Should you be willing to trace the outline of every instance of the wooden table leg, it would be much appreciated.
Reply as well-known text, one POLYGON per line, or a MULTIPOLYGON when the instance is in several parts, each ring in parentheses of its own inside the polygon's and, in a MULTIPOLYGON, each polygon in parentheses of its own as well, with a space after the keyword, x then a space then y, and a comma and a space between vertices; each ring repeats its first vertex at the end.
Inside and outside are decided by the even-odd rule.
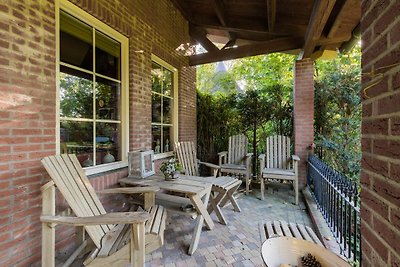
POLYGON ((190 199, 193 205, 196 209, 198 214, 202 216, 204 219, 207 227, 210 231, 214 226, 214 223, 211 218, 206 208, 207 206, 210 194, 210 192, 209 192, 203 196, 203 202, 202 200, 198 195, 194 195, 190 196, 190 199))
POLYGON ((221 200, 226 196, 227 192, 227 191, 222 188, 216 187, 215 188, 214 186, 213 191, 218 193, 219 194, 215 197, 211 196, 210 203, 207 210, 210 215, 211 215, 212 212, 215 211, 220 223, 226 226, 227 222, 221 211, 220 204, 221 200))
POLYGON ((210 191, 203 196, 203 202, 202 200, 198 195, 194 195, 190 196, 190 199, 193 205, 196 209, 199 215, 198 216, 196 220, 196 223, 192 239, 192 241, 189 247, 188 254, 191 255, 196 251, 200 237, 201 232, 204 220, 205 221, 206 221, 207 228, 211 230, 214 226, 214 224, 206 208, 210 195, 210 191))
POLYGON ((225 196, 220 203, 221 208, 222 207, 226 204, 229 199, 231 203, 232 204, 235 211, 240 212, 241 212, 241 210, 236 200, 233 195, 237 190, 239 187, 241 183, 238 183, 238 184, 228 190, 225 196))

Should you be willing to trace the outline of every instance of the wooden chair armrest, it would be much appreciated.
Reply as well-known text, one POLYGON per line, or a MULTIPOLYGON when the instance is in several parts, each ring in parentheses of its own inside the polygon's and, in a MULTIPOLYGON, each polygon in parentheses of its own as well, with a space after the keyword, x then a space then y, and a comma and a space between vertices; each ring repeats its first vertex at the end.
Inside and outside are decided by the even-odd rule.
POLYGON ((300 157, 296 155, 292 155, 291 158, 292 156, 292 160, 296 161, 300 161, 300 157))
POLYGON ((227 155, 228 153, 227 151, 223 151, 218 153, 219 159, 219 164, 221 167, 221 165, 226 163, 227 159, 227 155))
POLYGON ((253 153, 247 153, 245 157, 248 157, 246 158, 251 157, 253 156, 253 153))
POLYGON ((258 158, 260 159, 258 160, 265 160, 265 156, 267 155, 263 154, 260 154, 258 158))
POLYGON ((40 220, 45 223, 61 224, 65 225, 78 226, 97 225, 116 224, 138 224, 144 222, 150 218, 150 214, 146 212, 116 212, 114 213, 109 213, 101 215, 86 217, 75 217, 53 216, 41 216, 40 220))
POLYGON ((206 162, 202 162, 200 161, 199 163, 204 165, 210 168, 215 169, 220 169, 220 165, 219 167, 218 165, 206 162))
POLYGON ((218 156, 222 157, 220 156, 226 156, 228 152, 226 151, 221 151, 223 152, 219 152, 218 155, 218 156))
POLYGON ((150 193, 154 193, 160 190, 160 188, 159 187, 149 186, 147 187, 129 187, 113 188, 105 189, 97 192, 95 193, 102 194, 114 194, 118 193, 123 194, 133 194, 150 193))

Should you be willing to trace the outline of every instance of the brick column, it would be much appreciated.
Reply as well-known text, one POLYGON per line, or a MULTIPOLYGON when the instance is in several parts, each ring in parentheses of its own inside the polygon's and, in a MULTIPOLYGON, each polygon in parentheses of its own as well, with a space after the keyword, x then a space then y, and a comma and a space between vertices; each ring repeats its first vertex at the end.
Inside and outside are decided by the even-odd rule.
POLYGON ((294 103, 294 130, 295 154, 300 157, 299 172, 299 184, 300 188, 304 187, 306 183, 306 173, 307 167, 306 162, 307 158, 308 148, 314 140, 314 68, 313 61, 309 59, 303 59, 305 60, 296 61, 294 69, 294 91, 293 95, 294 103))

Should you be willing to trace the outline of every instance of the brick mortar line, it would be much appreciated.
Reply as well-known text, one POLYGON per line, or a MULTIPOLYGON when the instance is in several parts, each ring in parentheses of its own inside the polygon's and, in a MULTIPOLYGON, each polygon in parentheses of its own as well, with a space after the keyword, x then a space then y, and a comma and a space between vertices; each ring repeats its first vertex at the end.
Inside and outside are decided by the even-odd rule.
MULTIPOLYGON (((387 156, 378 155, 374 153, 363 151, 362 154, 365 155, 366 155, 374 159, 377 159, 382 161, 386 161, 390 163, 399 164, 400 164, 400 159, 398 160, 393 159, 395 158, 385 157, 387 156)), ((365 170, 364 168, 363 170, 365 170)))

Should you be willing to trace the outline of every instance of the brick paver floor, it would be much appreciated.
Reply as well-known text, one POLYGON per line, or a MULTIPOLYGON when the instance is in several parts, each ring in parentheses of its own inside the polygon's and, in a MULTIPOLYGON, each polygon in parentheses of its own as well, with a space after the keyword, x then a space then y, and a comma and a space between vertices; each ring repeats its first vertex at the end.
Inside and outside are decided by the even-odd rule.
POLYGON ((239 196, 238 202, 242 210, 240 213, 233 211, 232 206, 228 206, 223 209, 224 214, 228 221, 228 225, 219 224, 214 212, 212 216, 216 226, 210 231, 203 227, 198 248, 192 256, 187 255, 187 251, 192 237, 195 221, 188 216, 169 213, 165 233, 165 245, 151 254, 146 255, 146 266, 164 266, 172 267, 197 266, 264 266, 260 251, 261 243, 259 234, 258 223, 263 220, 285 220, 289 222, 301 223, 310 226, 312 225, 301 197, 299 206, 294 205, 294 192, 284 185, 280 186, 270 186, 267 191, 265 200, 261 201, 259 198, 260 191, 256 189, 248 196, 244 195, 239 196))

